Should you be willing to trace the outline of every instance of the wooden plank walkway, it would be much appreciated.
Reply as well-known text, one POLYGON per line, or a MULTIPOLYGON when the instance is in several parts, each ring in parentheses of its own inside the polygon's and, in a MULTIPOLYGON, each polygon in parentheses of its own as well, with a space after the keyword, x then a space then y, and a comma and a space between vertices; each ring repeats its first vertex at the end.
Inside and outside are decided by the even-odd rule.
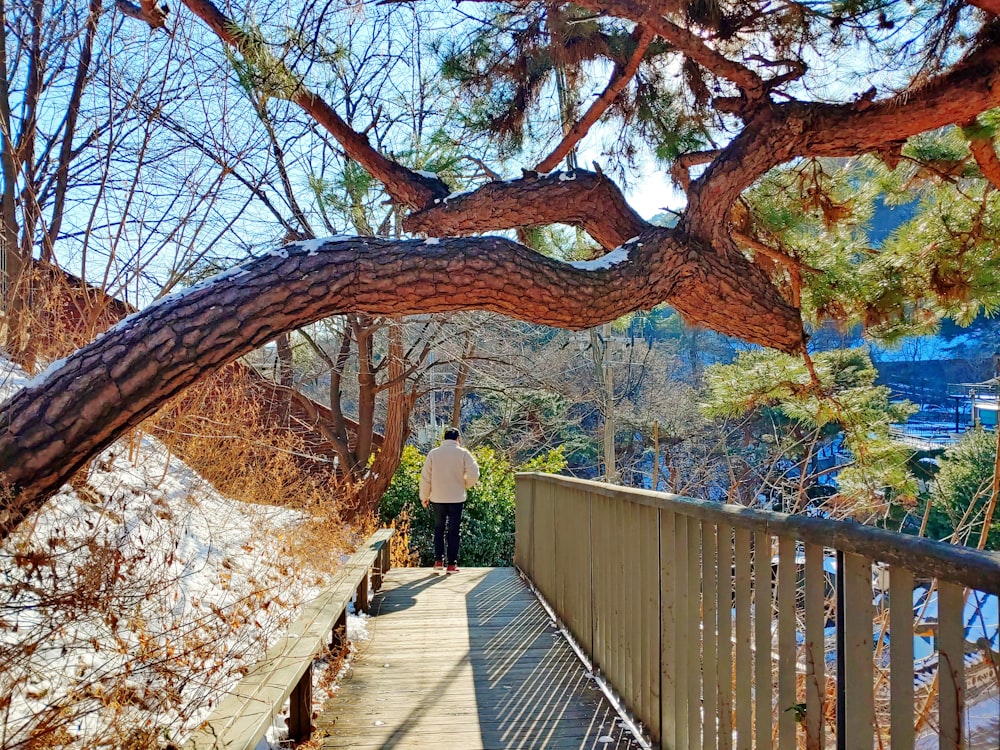
POLYGON ((360 650, 336 694, 315 722, 323 748, 439 748, 443 750, 490 750, 559 748, 632 749, 639 747, 536 598, 512 568, 465 569, 453 576, 436 575, 427 568, 392 569, 374 605, 368 625, 371 640, 359 644, 360 650))

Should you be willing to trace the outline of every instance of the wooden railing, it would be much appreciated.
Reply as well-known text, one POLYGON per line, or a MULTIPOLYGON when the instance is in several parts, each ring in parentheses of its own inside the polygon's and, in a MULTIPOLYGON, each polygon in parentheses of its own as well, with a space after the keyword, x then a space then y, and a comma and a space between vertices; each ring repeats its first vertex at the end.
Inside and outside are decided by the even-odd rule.
POLYGON ((304 741, 310 737, 312 712, 312 662, 327 644, 336 649, 346 637, 347 606, 354 599, 358 611, 368 612, 371 591, 377 591, 389 566, 389 544, 393 529, 381 529, 369 538, 339 571, 335 580, 325 591, 305 606, 301 615, 291 624, 286 633, 221 701, 208 719, 185 743, 184 750, 253 750, 269 728, 275 715, 289 702, 288 734, 293 741, 304 741))
POLYGON ((982 746, 970 741, 966 708, 1000 684, 997 641, 977 638, 963 614, 981 593, 1000 595, 1000 555, 924 540, 850 523, 767 512, 544 474, 519 474, 517 480, 515 563, 531 580, 654 742, 670 750, 831 748, 908 750, 932 728, 939 748, 999 747, 998 728, 986 729, 982 746), (915 660, 915 632, 933 635, 933 654, 915 660), (935 607, 915 614, 915 588, 922 582, 935 607), (875 582, 887 589, 876 594, 875 582))

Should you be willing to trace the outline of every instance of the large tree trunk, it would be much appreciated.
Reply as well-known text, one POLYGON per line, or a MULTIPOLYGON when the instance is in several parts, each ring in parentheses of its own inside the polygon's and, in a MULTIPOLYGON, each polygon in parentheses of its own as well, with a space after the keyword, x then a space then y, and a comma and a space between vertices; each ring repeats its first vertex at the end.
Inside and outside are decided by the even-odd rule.
POLYGON ((388 334, 389 341, 388 354, 389 359, 386 416, 382 443, 377 452, 372 466, 359 490, 355 514, 364 517, 375 512, 382 497, 388 488, 401 460, 404 445, 409 435, 409 422, 414 400, 413 394, 407 392, 405 371, 407 364, 404 355, 402 328, 398 323, 390 323, 388 334))
POLYGON ((729 274, 704 274, 695 260, 687 260, 670 231, 657 229, 655 247, 672 246, 673 265, 654 261, 654 236, 633 244, 631 259, 608 270, 585 271, 549 259, 503 238, 449 239, 431 243, 360 238, 290 246, 163 300, 126 319, 0 407, 0 473, 14 498, 0 513, 0 538, 5 536, 91 457, 125 431, 153 413, 161 403, 212 371, 288 331, 325 317, 350 311, 391 316, 482 308, 542 324, 579 329, 610 320, 637 309, 647 309, 666 299, 684 300, 689 310, 709 300, 717 315, 728 308, 731 333, 791 350, 801 346, 802 334, 797 312, 771 293, 754 297, 729 274))

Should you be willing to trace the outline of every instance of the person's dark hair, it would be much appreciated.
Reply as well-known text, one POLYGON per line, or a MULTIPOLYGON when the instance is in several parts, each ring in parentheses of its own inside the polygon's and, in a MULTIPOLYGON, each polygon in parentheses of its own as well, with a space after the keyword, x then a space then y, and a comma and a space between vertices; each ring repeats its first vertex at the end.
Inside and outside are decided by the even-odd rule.
POLYGON ((458 440, 460 436, 459 428, 454 427, 447 427, 444 432, 444 440, 458 440))

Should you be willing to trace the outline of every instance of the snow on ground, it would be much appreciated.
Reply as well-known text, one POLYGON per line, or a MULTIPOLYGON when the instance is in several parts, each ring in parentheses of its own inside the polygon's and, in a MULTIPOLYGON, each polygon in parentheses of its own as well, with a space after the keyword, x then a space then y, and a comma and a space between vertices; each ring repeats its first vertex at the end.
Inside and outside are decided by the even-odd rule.
MULTIPOLYGON (((326 580, 319 572, 302 570, 284 551, 300 516, 287 509, 246 504, 223 497, 153 437, 138 432, 107 449, 91 463, 86 483, 65 486, 0 547, 0 747, 17 747, 39 732, 81 747, 153 746, 180 738, 208 715, 219 692, 232 685, 281 633, 301 604, 319 593, 326 580)), ((0 403, 31 381, 25 373, 0 358, 0 403)), ((350 617, 349 628, 358 640, 367 637, 363 618, 350 617)), ((270 735, 274 748, 280 735, 276 728, 270 735)))

